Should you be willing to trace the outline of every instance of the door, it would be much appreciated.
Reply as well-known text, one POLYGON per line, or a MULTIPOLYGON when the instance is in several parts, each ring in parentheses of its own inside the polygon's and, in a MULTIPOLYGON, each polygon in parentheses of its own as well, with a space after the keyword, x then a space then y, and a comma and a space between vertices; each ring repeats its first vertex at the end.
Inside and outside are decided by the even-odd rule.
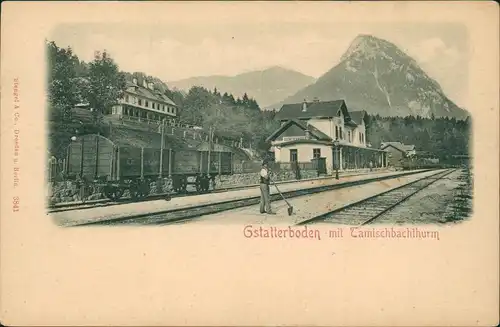
POLYGON ((297 162, 298 160, 298 153, 297 149, 290 149, 290 162, 297 162))
POLYGON ((318 158, 317 159, 317 167, 318 175, 321 174, 325 174, 327 173, 326 166, 326 158, 320 158, 322 157, 318 158))

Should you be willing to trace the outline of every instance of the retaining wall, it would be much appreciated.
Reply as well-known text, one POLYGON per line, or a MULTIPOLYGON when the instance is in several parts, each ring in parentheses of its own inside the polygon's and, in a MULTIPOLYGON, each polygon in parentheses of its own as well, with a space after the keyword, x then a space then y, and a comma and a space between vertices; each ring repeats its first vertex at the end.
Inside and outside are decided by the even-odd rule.
MULTIPOLYGON (((52 204, 82 201, 81 194, 81 190, 75 181, 62 181, 50 183, 47 195, 48 203, 52 204)), ((217 176, 215 179, 215 189, 220 189, 245 186, 258 184, 260 179, 258 171, 255 173, 246 173, 223 176, 217 176)), ((171 192, 172 188, 172 181, 169 177, 157 180, 150 181, 150 195, 166 193, 171 192)), ((278 182, 283 181, 291 181, 296 180, 295 172, 286 170, 274 172, 272 177, 274 181, 278 182)), ((95 187, 88 190, 86 200, 89 201, 106 198, 100 187, 95 187)), ((300 173, 300 179, 309 179, 317 177, 317 170, 302 170, 300 173)), ((124 198, 129 196, 128 190, 123 193, 124 198)), ((211 183, 209 188, 213 189, 211 183)))
MULTIPOLYGON (((257 171, 257 173, 247 173, 216 177, 216 184, 215 189, 222 189, 230 187, 246 186, 251 185, 258 184, 260 180, 260 175, 257 171)), ((274 173, 272 177, 274 181, 278 182, 281 181, 287 181, 296 180, 295 172, 291 171, 281 171, 274 173)), ((300 172, 300 179, 308 179, 317 177, 317 173, 316 170, 304 170, 300 172)))

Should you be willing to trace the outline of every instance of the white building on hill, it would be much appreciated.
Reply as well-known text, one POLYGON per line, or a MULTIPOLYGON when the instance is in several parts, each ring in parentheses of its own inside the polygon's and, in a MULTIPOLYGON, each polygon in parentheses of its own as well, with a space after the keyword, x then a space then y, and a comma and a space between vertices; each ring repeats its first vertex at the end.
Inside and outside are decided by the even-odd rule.
POLYGON ((159 90, 155 90, 153 83, 149 82, 149 84, 144 78, 143 85, 139 85, 136 79, 134 77, 133 82, 126 81, 126 89, 123 96, 114 107, 113 105, 111 114, 120 118, 128 118, 140 121, 160 121, 163 119, 172 120, 176 118, 178 106, 164 94, 162 94, 159 90))

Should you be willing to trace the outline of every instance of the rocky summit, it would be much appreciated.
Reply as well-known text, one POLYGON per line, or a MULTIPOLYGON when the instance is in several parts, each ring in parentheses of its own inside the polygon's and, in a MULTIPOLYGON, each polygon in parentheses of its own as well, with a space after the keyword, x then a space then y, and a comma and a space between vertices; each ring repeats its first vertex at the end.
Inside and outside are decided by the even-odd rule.
POLYGON ((313 84, 309 85, 283 101, 271 107, 278 109, 285 103, 295 103, 316 98, 324 100, 344 99, 351 110, 365 110, 371 114, 378 114, 382 116, 406 116, 411 115, 425 117, 454 117, 462 120, 468 116, 468 112, 454 104, 444 93, 439 84, 425 73, 414 60, 391 42, 368 35, 359 35, 353 41, 337 65, 324 74, 313 84))

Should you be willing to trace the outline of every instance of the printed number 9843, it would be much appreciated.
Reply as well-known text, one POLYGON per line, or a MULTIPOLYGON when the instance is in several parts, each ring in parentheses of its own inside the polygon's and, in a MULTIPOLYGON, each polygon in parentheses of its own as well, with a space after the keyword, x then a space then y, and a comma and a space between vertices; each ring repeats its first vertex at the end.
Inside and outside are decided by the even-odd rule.
POLYGON ((18 196, 14 196, 13 199, 13 212, 18 212, 19 210, 19 198, 18 196))

